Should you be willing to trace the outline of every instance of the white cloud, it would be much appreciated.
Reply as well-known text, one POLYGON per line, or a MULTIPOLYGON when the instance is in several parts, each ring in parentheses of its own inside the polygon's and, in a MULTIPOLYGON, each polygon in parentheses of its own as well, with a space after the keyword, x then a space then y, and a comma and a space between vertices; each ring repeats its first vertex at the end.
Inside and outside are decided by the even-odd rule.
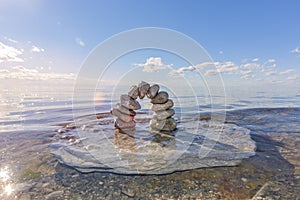
POLYGON ((273 63, 277 61, 274 59, 268 59, 267 62, 269 63, 273 63))
POLYGON ((171 77, 178 78, 178 77, 182 77, 185 75, 183 73, 179 73, 177 70, 173 70, 171 71, 167 74, 171 77))
POLYGON ((256 76, 254 75, 246 74, 242 76, 241 75, 241 79, 245 79, 254 78, 256 76))
POLYGON ((8 46, 0 42, 0 63, 3 62, 24 62, 24 60, 18 56, 22 55, 22 51, 18 49, 11 46, 8 46))
POLYGON ((171 64, 167 65, 163 64, 162 59, 159 57, 151 57, 147 59, 145 63, 141 64, 134 64, 134 66, 143 67, 143 71, 148 72, 157 72, 158 70, 167 69, 165 68, 170 67, 173 65, 171 64))
POLYGON ((4 39, 10 42, 15 44, 19 42, 11 38, 5 37, 4 38, 4 39))
POLYGON ((232 74, 238 71, 239 67, 234 64, 233 62, 229 61, 222 63, 217 63, 216 66, 218 72, 221 73, 232 74))
POLYGON ((244 63, 246 64, 242 64, 241 63, 240 68, 245 69, 252 69, 252 70, 261 68, 261 65, 257 63, 244 63))
POLYGON ((193 66, 189 66, 187 67, 182 67, 177 70, 178 73, 181 73, 189 71, 193 71, 197 68, 193 66))
POLYGON ((201 70, 206 68, 207 67, 213 67, 216 69, 210 69, 206 70, 205 75, 208 76, 212 76, 216 75, 220 73, 225 74, 231 74, 238 73, 238 71, 239 67, 234 64, 233 62, 229 61, 225 62, 206 62, 198 64, 194 66, 182 67, 176 70, 170 72, 169 75, 174 77, 179 76, 183 76, 185 72, 192 72, 196 70, 201 70))
POLYGON ((75 42, 79 45, 83 47, 85 46, 85 43, 81 38, 77 37, 76 39, 75 37, 75 42))
POLYGON ((42 48, 36 46, 32 46, 32 47, 31 51, 34 52, 43 52, 46 51, 42 48))
POLYGON ((46 80, 71 80, 75 79, 75 75, 71 73, 70 74, 64 73, 51 73, 39 72, 38 70, 34 69, 29 69, 19 65, 20 66, 15 66, 9 69, 2 69, 0 75, 0 79, 11 79, 30 80, 41 80, 39 81, 46 80))
POLYGON ((244 75, 248 75, 252 73, 254 73, 250 70, 244 71, 245 70, 241 70, 240 69, 239 74, 244 75))
POLYGON ((281 74, 291 74, 289 73, 296 71, 293 69, 288 69, 286 70, 278 73, 281 74))
POLYGON ((205 72, 205 76, 213 76, 218 74, 218 71, 215 69, 210 69, 205 72))
MULTIPOLYGON (((242 79, 252 79, 257 81, 261 79, 262 80, 272 82, 275 78, 280 80, 283 78, 280 75, 290 74, 296 70, 292 69, 288 69, 284 71, 278 71, 276 61, 275 59, 269 59, 263 62, 256 58, 252 59, 248 59, 243 62, 239 65, 238 65, 231 61, 223 62, 211 62, 201 63, 194 66, 182 67, 176 70, 170 71, 169 75, 173 77, 180 77, 184 76, 188 72, 193 72, 197 70, 201 70, 204 71, 205 76, 214 76, 220 74, 231 74, 242 79)), ((292 76, 288 77, 289 82, 290 81, 298 78, 298 74, 296 77, 292 76)))
POLYGON ((300 48, 298 47, 296 48, 290 51, 293 53, 300 53, 300 48))
POLYGON ((286 79, 292 81, 294 80, 297 80, 298 78, 298 76, 296 75, 292 76, 290 76, 286 79))
POLYGON ((276 75, 277 73, 277 71, 272 71, 274 70, 270 71, 265 71, 264 75, 265 74, 267 76, 276 75))

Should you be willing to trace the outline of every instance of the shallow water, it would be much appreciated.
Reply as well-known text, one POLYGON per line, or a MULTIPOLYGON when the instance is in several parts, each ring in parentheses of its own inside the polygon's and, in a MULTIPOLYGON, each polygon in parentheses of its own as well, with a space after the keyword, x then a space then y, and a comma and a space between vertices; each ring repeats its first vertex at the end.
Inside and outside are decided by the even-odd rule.
MULTIPOLYGON (((246 97, 227 97, 227 105, 203 103, 196 108, 189 103, 194 98, 187 96, 179 96, 180 101, 185 103, 183 109, 176 108, 177 118, 189 116, 202 122, 218 120, 211 117, 210 111, 218 112, 227 109, 225 123, 232 124, 249 129, 253 140, 256 141, 257 146, 256 155, 244 160, 238 167, 225 167, 197 169, 157 176, 131 176, 104 172, 100 173, 81 173, 70 167, 60 164, 55 156, 51 154, 51 144, 61 141, 80 144, 82 138, 78 138, 73 116, 75 111, 77 119, 88 120, 87 124, 94 120, 104 126, 110 126, 113 119, 107 114, 115 100, 109 102, 110 90, 102 91, 100 97, 95 98, 93 102, 83 100, 72 103, 72 90, 47 88, 46 86, 31 89, 27 91, 22 88, 2 90, 0 101, 0 150, 1 154, 0 173, 0 193, 1 199, 116 199, 137 198, 137 199, 174 198, 225 199, 223 198, 240 199, 249 198, 258 195, 281 199, 295 199, 299 194, 299 161, 300 105, 300 95, 269 95, 262 93, 253 94, 246 97), (100 113, 107 116, 109 120, 103 121, 95 117, 100 113), (94 111, 88 108, 91 104, 96 105, 94 111), (262 194, 255 194, 260 190, 262 194)), ((143 102, 143 108, 139 114, 138 122, 145 123, 151 116, 147 102, 143 102)), ((84 127, 91 130, 96 127, 84 127)))

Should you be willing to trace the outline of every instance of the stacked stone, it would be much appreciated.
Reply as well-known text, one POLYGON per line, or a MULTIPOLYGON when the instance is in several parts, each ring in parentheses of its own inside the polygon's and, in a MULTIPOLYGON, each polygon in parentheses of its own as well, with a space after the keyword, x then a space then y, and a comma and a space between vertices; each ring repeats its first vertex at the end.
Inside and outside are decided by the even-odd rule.
MULTIPOLYGON (((151 103, 153 104, 151 108, 154 113, 153 114, 153 118, 150 122, 150 127, 155 130, 164 131, 171 131, 175 130, 177 125, 176 122, 172 116, 176 113, 175 112, 172 108, 174 105, 173 101, 170 99, 168 93, 163 91, 158 92, 160 86, 156 85, 151 86, 154 87, 157 92, 157 94, 152 98, 151 103)), ((152 89, 150 88, 149 92, 152 89)))
POLYGON ((151 99, 151 103, 153 104, 151 108, 154 111, 153 118, 150 122, 150 127, 155 130, 161 131, 173 131, 176 127, 176 121, 171 117, 176 113, 172 108, 174 104, 172 100, 167 98, 169 98, 168 93, 163 91, 158 92, 160 88, 159 85, 155 84, 150 87, 150 84, 143 81, 139 84, 131 87, 127 95, 120 95, 120 103, 116 104, 116 107, 111 110, 111 114, 117 118, 115 121, 115 126, 120 129, 129 129, 135 127, 135 123, 134 118, 136 114, 135 110, 141 109, 140 104, 135 100, 139 97, 141 100, 146 96, 151 99))

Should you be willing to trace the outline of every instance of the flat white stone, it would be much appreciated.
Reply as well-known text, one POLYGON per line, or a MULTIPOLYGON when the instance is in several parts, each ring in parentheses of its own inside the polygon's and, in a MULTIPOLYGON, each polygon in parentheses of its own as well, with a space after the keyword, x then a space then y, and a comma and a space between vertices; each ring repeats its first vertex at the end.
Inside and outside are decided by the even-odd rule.
POLYGON ((51 144, 53 150, 52 152, 60 162, 76 169, 82 172, 110 172, 122 174, 165 174, 198 168, 224 166, 234 166, 239 164, 241 160, 255 155, 255 151, 256 147, 255 142, 251 139, 249 130, 238 126, 234 124, 224 124, 216 122, 210 124, 206 122, 192 121, 182 121, 178 129, 173 136, 155 135, 149 135, 147 140, 136 136, 143 133, 147 135, 147 132, 136 132, 132 135, 123 134, 118 131, 114 131, 114 128, 97 132, 93 128, 88 132, 81 133, 87 138, 83 141, 85 145, 71 145, 66 141, 59 141, 59 143, 51 144), (194 128, 188 128, 194 126, 196 122, 201 124, 196 133, 194 128))

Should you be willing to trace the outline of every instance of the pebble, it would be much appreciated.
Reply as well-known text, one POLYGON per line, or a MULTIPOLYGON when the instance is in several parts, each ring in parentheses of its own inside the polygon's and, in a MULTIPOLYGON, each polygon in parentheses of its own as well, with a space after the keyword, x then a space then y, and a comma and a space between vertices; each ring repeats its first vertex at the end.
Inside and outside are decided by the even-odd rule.
POLYGON ((131 87, 128 93, 128 97, 129 96, 134 99, 138 99, 137 98, 139 95, 139 88, 135 85, 131 87))
POLYGON ((141 109, 141 107, 139 103, 135 100, 130 97, 131 96, 125 95, 121 95, 120 98, 121 105, 129 109, 136 110, 141 109))
POLYGON ((97 182, 100 184, 98 185, 103 185, 105 183, 101 181, 97 182))
POLYGON ((150 87, 150 84, 147 83, 143 81, 138 85, 139 93, 139 98, 142 99, 144 98, 148 91, 150 87))
POLYGON ((126 122, 123 121, 117 118, 115 122, 115 126, 121 129, 131 128, 135 127, 135 123, 136 124, 134 121, 126 122))
POLYGON ((46 195, 45 199, 48 200, 53 200, 58 199, 56 198, 62 195, 63 195, 64 192, 62 191, 56 191, 51 193, 47 195, 46 195))
POLYGON ((147 95, 147 97, 152 99, 153 98, 156 96, 160 88, 159 85, 155 84, 151 86, 148 91, 146 95, 147 95))
POLYGON ((165 103, 163 104, 153 104, 151 108, 153 111, 158 111, 165 110, 169 109, 174 106, 174 104, 172 100, 171 99, 167 99, 169 100, 165 103))
POLYGON ((125 190, 127 189, 122 189, 121 193, 131 198, 133 198, 135 195, 134 191, 130 189, 125 190))
POLYGON ((244 182, 247 182, 247 179, 243 177, 240 179, 244 182))
POLYGON ((135 116, 136 114, 136 112, 135 111, 131 109, 127 109, 127 108, 121 105, 119 104, 121 103, 117 103, 116 106, 117 109, 121 112, 128 115, 135 116))
POLYGON ((134 121, 133 120, 134 116, 128 115, 121 112, 117 109, 115 108, 114 107, 111 111, 111 114, 123 121, 126 122, 134 121))
POLYGON ((41 186, 44 188, 50 185, 50 183, 45 183, 41 186))
POLYGON ((157 111, 153 113, 153 117, 158 119, 159 120, 167 119, 168 118, 174 115, 175 113, 176 112, 172 109, 167 109, 169 110, 165 110, 157 111))
POLYGON ((167 102, 168 100, 169 95, 168 94, 167 92, 162 91, 158 93, 151 101, 151 103, 156 104, 163 104, 167 102))

